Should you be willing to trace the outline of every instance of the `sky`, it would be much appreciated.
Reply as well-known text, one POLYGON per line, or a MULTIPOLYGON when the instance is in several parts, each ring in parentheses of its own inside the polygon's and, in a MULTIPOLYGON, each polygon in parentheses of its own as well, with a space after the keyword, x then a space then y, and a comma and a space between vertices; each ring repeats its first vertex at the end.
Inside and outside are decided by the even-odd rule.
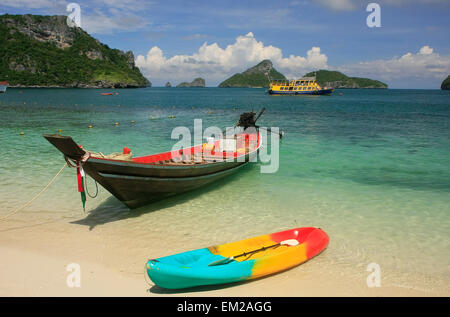
MULTIPOLYGON (((391 88, 411 88, 438 89, 441 83, 450 73, 450 0, 380 0, 376 1, 340 0, 287 0, 283 1, 249 0, 188 0, 144 1, 122 0, 73 1, 80 6, 81 27, 93 36, 110 47, 134 53, 136 64, 154 86, 162 86, 168 81, 175 85, 183 81, 191 81, 197 77, 204 77, 207 86, 215 86, 233 74, 241 72, 265 59, 270 59, 276 69, 289 78, 298 78, 313 70, 324 69, 341 71, 349 76, 366 77, 383 81, 391 88), (380 21, 380 26, 369 27, 367 20, 377 12, 367 9, 371 2, 378 4, 379 19, 369 21, 380 21)), ((0 13, 19 14, 68 15, 67 6, 72 1, 48 0, 0 0, 0 13)))

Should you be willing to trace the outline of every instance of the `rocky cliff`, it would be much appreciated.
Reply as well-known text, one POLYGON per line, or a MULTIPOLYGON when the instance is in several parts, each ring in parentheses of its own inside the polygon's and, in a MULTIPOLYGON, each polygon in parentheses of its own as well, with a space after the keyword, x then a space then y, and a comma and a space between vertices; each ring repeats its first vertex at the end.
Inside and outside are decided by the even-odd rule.
POLYGON ((11 87, 68 87, 91 88, 118 88, 151 86, 150 82, 143 76, 135 65, 133 53, 112 49, 93 38, 81 28, 67 26, 67 16, 10 15, 0 15, 0 73, 7 78, 11 87))

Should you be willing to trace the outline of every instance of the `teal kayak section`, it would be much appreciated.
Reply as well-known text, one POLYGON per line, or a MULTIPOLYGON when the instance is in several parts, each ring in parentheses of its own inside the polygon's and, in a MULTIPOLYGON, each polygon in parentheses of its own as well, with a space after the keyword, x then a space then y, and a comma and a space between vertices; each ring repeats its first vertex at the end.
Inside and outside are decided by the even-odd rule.
POLYGON ((241 262, 233 261, 227 264, 212 266, 208 266, 209 263, 225 258, 222 256, 213 254, 206 248, 181 253, 148 261, 147 266, 147 273, 151 280, 158 286, 169 289, 174 289, 187 288, 202 285, 209 285, 231 283, 246 280, 252 275, 252 268, 254 264, 254 260, 250 260, 241 262))

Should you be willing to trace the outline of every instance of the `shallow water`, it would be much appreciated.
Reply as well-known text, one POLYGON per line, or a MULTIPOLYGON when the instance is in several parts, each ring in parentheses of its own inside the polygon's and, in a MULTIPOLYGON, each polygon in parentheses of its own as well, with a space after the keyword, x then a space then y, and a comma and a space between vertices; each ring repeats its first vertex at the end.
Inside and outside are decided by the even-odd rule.
MULTIPOLYGON (((381 265, 383 284, 426 290, 450 291, 450 93, 436 90, 343 90, 331 96, 268 96, 262 89, 176 88, 118 89, 119 95, 101 96, 99 90, 63 89, 10 89, 0 97, 0 183, 0 216, 21 205, 42 189, 64 163, 62 156, 42 137, 42 133, 56 133, 60 128, 63 135, 70 135, 87 149, 105 153, 121 151, 124 145, 131 148, 135 156, 166 151, 178 140, 171 140, 171 130, 178 126, 192 127, 194 118, 203 118, 203 128, 213 125, 222 128, 234 124, 240 112, 267 107, 259 125, 280 127, 287 133, 280 146, 280 168, 275 174, 261 174, 259 162, 213 186, 131 211, 100 187, 98 197, 87 201, 87 214, 83 214, 74 171, 67 168, 52 187, 29 207, 15 216, 27 223, 50 221, 65 216, 78 219, 67 221, 72 228, 87 227, 94 231, 104 229, 113 231, 117 248, 146 248, 145 241, 151 237, 169 245, 166 236, 177 237, 182 243, 172 250, 181 251, 185 249, 233 241, 297 226, 315 226, 323 228, 331 237, 328 251, 301 269, 324 270, 333 274, 357 276, 365 283, 367 264, 374 262, 381 265), (130 238, 136 241, 134 246, 129 245, 130 238)), ((89 192, 95 192, 95 185, 89 180, 89 192)))

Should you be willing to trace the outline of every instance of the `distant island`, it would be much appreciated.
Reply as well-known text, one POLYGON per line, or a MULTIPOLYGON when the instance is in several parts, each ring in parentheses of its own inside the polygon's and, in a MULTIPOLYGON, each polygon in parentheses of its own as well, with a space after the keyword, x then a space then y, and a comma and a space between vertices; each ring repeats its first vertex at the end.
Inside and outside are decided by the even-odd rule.
MULTIPOLYGON (((269 76, 271 80, 280 79, 286 80, 285 76, 274 68, 272 62, 269 60, 263 60, 263 61, 241 73, 235 74, 218 85, 221 87, 243 87, 256 88, 269 87, 269 76)), ((304 77, 311 77, 316 76, 317 82, 324 87, 326 86, 336 88, 387 88, 388 85, 379 81, 366 78, 353 77, 349 77, 337 71, 319 70, 320 71, 307 73, 304 77)))
POLYGON ((264 60, 255 66, 248 69, 242 73, 238 73, 227 79, 218 85, 221 87, 241 87, 254 88, 269 87, 269 80, 268 75, 272 79, 286 79, 284 75, 277 71, 270 60, 264 60))
POLYGON ((305 77, 309 77, 316 76, 316 79, 319 85, 323 87, 328 86, 326 87, 350 89, 367 88, 384 89, 388 88, 388 85, 384 83, 379 81, 366 78, 354 77, 349 77, 340 72, 336 71, 320 70, 316 72, 311 72, 305 75, 305 77))
POLYGON ((177 88, 182 87, 205 87, 206 83, 205 84, 205 79, 201 78, 197 78, 192 81, 193 82, 187 83, 189 82, 183 82, 179 84, 176 86, 177 88))
POLYGON ((165 85, 165 87, 169 88, 172 87, 171 83, 169 82, 168 81, 165 85))
POLYGON ((13 15, 6 14, 0 16, 0 73, 8 79, 10 87, 65 87, 88 88, 130 88, 151 86, 150 82, 144 77, 135 65, 132 51, 124 52, 116 49, 112 49, 92 37, 80 28, 67 26, 67 16, 13 15))
POLYGON ((442 82, 441 87, 442 90, 450 90, 450 75, 442 82))

